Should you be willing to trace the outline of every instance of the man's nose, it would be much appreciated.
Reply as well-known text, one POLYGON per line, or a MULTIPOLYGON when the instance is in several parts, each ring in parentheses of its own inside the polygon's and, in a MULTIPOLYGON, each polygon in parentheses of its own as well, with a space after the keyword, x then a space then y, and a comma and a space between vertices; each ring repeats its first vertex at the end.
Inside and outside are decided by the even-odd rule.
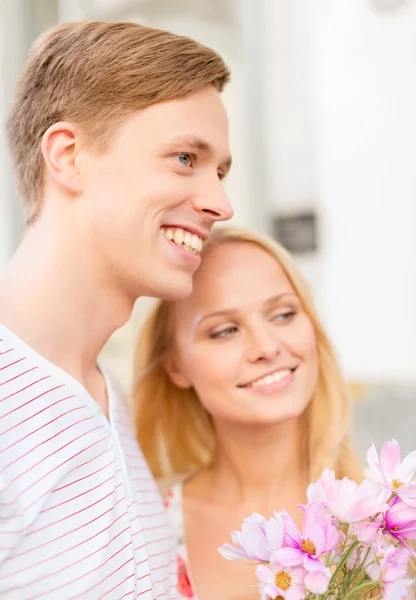
POLYGON ((196 211, 209 216, 212 222, 223 221, 229 220, 233 216, 234 212, 223 186, 219 179, 212 186, 207 186, 204 192, 194 197, 193 206, 196 211))

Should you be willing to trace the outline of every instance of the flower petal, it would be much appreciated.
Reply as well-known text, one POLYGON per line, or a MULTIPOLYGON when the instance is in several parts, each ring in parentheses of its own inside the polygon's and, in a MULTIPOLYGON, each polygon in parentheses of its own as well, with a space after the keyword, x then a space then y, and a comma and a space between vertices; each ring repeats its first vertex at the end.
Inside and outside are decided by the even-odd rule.
POLYGON ((271 553, 281 548, 283 544, 284 536, 284 526, 283 519, 281 515, 277 514, 274 518, 269 519, 265 524, 265 532, 269 548, 271 553))
POLYGON ((371 545, 369 544, 376 543, 381 524, 378 520, 373 522, 368 522, 356 523, 353 527, 353 531, 359 541, 371 545))
POLYGON ((315 547, 316 551, 316 555, 319 556, 325 549, 326 536, 323 529, 320 525, 319 515, 316 515, 315 511, 306 509, 303 519, 303 533, 304 539, 308 539, 312 541, 315 547))
POLYGON ((386 483, 388 482, 390 485, 391 480, 395 478, 397 469, 400 467, 401 459, 400 451, 400 447, 397 441, 394 439, 385 443, 382 448, 380 454, 380 469, 384 476, 386 483))
POLYGON ((269 582, 265 584, 264 591, 265 594, 267 599, 270 600, 270 599, 278 597, 279 594, 280 596, 280 591, 273 581, 269 581, 269 582))
POLYGON ((401 482, 406 483, 410 482, 412 478, 416 471, 416 451, 412 451, 405 457, 396 472, 396 478, 400 480, 401 482))
POLYGON ((378 479, 380 479, 380 467, 378 454, 374 444, 373 442, 367 452, 367 461, 369 465, 370 468, 378 475, 378 479))
POLYGON ((306 574, 303 568, 293 568, 295 569, 291 569, 290 573, 293 585, 303 585, 304 579, 306 574))
POLYGON ((219 547, 218 552, 225 558, 229 560, 235 560, 248 559, 250 558, 247 554, 242 548, 226 543, 219 547))
POLYGON ((270 564, 272 568, 280 568, 281 565, 288 567, 300 565, 303 560, 304 554, 301 550, 296 548, 286 547, 287 548, 282 548, 273 554, 270 558, 270 564))
POLYGON ((317 571, 307 573, 305 580, 305 585, 308 590, 314 594, 323 594, 327 591, 330 578, 327 572, 317 571))
POLYGON ((403 579, 396 582, 391 586, 389 586, 389 591, 388 589, 387 594, 383 595, 383 600, 395 600, 407 598, 408 589, 412 584, 414 580, 407 579, 403 579))
POLYGON ((308 572, 317 571, 326 571, 326 567, 325 566, 320 560, 308 555, 304 555, 304 559, 303 563, 304 567, 308 572))
POLYGON ((309 484, 307 490, 307 496, 308 504, 317 503, 317 504, 321 503, 325 503, 327 499, 322 486, 321 482, 318 480, 317 482, 309 484))
POLYGON ((367 573, 371 580, 375 581, 379 579, 380 577, 380 570, 381 572, 380 566, 378 563, 374 562, 373 564, 367 565, 365 569, 367 573))
POLYGON ((265 565, 261 564, 256 567, 256 576, 259 581, 265 583, 272 579, 273 575, 272 571, 265 565))
POLYGON ((416 507, 416 484, 407 484, 409 485, 404 485, 398 488, 396 491, 397 494, 403 502, 413 507, 416 507))
POLYGON ((329 525, 326 534, 326 543, 325 552, 329 552, 333 550, 339 542, 340 538, 340 534, 336 527, 332 525, 329 525))
POLYGON ((283 515, 285 535, 285 541, 290 547, 297 548, 301 545, 302 539, 299 531, 296 525, 293 520, 287 512, 283 511, 283 515))
POLYGON ((248 556, 254 559, 265 561, 269 560, 270 553, 268 550, 268 546, 266 536, 263 530, 263 523, 259 524, 252 521, 248 522, 246 519, 242 526, 242 532, 238 536, 239 543, 245 550, 248 556))

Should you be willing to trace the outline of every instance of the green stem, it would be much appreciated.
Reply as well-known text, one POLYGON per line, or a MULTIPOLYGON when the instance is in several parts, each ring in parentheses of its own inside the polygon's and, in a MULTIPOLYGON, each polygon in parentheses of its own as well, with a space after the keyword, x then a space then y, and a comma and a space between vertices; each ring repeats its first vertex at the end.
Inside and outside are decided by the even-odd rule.
MULTIPOLYGON (((367 588, 371 588, 375 589, 379 587, 379 583, 372 581, 368 581, 358 586, 345 596, 344 596, 343 600, 346 600, 354 598, 354 597, 358 591, 362 591, 367 588)), ((368 591, 372 591, 373 590, 369 589, 368 591)))
POLYGON ((347 552, 344 554, 333 575, 331 578, 331 582, 336 582, 336 579, 339 573, 344 566, 348 560, 352 553, 359 543, 357 539, 351 544, 351 545, 347 552))

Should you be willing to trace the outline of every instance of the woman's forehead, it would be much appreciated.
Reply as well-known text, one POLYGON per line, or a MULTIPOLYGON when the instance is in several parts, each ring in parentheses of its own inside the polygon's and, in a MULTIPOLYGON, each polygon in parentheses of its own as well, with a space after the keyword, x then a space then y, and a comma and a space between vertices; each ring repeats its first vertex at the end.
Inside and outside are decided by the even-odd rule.
POLYGON ((258 246, 251 243, 234 243, 225 243, 210 249, 203 258, 202 263, 195 276, 193 292, 189 297, 178 302, 178 314, 201 313, 214 310, 224 310, 263 303, 269 298, 288 292, 294 292, 290 282, 279 262, 269 253, 258 246))

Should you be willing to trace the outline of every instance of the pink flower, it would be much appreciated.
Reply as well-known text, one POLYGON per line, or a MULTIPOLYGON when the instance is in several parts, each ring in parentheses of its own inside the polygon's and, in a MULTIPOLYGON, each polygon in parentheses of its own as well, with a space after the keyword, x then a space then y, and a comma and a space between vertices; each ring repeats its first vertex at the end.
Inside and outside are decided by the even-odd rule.
POLYGON ((260 587, 262 600, 281 598, 285 600, 303 600, 306 593, 304 582, 305 576, 305 571, 301 568, 291 568, 284 565, 273 555, 270 561, 270 568, 265 565, 258 565, 256 571, 256 575, 261 583, 260 587))
POLYGON ((379 456, 373 443, 367 453, 367 460, 373 475, 375 476, 378 481, 400 497, 404 502, 416 507, 416 484, 411 482, 416 472, 416 451, 409 453, 401 462, 401 456, 400 447, 397 441, 393 439, 385 444, 382 448, 379 456))
POLYGON ((368 576, 374 581, 379 581, 384 598, 389 597, 396 600, 400 598, 406 597, 405 593, 412 581, 406 580, 406 576, 409 554, 404 548, 397 548, 391 545, 386 548, 373 547, 373 556, 374 558, 366 569, 368 576), (400 588, 400 593, 398 593, 398 588, 400 588), (394 590, 396 595, 392 595, 394 590))
POLYGON ((274 552, 282 547, 284 538, 284 526, 282 516, 276 513, 275 518, 267 520, 262 516, 254 512, 250 517, 244 519, 241 532, 237 531, 232 532, 231 536, 234 546, 227 543, 217 549, 223 557, 229 560, 237 560, 242 559, 268 562, 271 556, 274 552))
POLYGON ((393 537, 403 544, 407 550, 410 550, 409 546, 405 543, 405 540, 416 540, 416 507, 408 505, 402 501, 398 500, 387 510, 384 516, 384 523, 385 527, 392 537, 393 537))
POLYGON ((414 582, 410 579, 403 579, 399 580, 392 584, 390 584, 388 590, 387 588, 383 597, 383 600, 406 600, 408 597, 408 592, 409 588, 414 582))
POLYGON ((372 522, 366 521, 362 522, 358 522, 352 525, 352 532, 357 538, 361 542, 365 544, 370 545, 377 542, 379 537, 382 526, 382 522, 378 519, 372 522))
POLYGON ((301 565, 306 570, 305 581, 305 586, 311 593, 322 594, 327 590, 331 575, 330 571, 320 560, 321 556, 332 551, 339 541, 339 531, 333 526, 331 516, 319 511, 319 507, 312 505, 305 508, 302 526, 302 535, 289 515, 285 512, 283 516, 285 528, 285 541, 287 546, 277 551, 274 556, 286 567, 293 567, 301 565))
POLYGON ((326 469, 318 481, 308 486, 307 494, 309 504, 313 502, 323 503, 340 522, 345 523, 354 523, 371 517, 387 508, 386 501, 388 493, 375 483, 365 480, 359 485, 346 477, 341 480, 336 480, 334 471, 326 469))

